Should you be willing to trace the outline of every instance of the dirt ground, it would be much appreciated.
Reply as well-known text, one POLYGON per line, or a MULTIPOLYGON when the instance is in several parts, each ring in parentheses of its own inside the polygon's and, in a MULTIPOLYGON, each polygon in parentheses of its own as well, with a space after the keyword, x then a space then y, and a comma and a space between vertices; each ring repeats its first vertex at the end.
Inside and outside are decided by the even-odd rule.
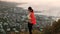
MULTIPOLYGON (((29 32, 21 32, 17 33, 13 32, 9 32, 8 34, 29 34, 29 32)), ((33 34, 43 34, 39 31, 35 30, 31 32, 33 32, 33 34)))
MULTIPOLYGON (((40 31, 35 30, 31 32, 34 34, 41 34, 40 31)), ((25 33, 22 32, 21 34, 23 33, 24 34, 29 34, 29 32, 23 32, 25 33)))

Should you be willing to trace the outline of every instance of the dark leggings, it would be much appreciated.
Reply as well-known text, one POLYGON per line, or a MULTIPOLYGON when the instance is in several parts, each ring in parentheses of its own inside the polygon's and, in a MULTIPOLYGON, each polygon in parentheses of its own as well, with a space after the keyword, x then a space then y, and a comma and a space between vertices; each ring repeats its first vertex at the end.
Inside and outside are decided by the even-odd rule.
POLYGON ((28 22, 28 24, 29 34, 32 34, 32 26, 34 25, 28 22))

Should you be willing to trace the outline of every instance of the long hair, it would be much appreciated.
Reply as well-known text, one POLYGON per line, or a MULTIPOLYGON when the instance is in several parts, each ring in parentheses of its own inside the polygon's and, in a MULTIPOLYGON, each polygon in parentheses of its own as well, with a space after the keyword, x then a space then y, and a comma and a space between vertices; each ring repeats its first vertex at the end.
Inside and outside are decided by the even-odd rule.
POLYGON ((28 7, 28 10, 30 10, 30 12, 34 12, 33 11, 32 7, 28 7))

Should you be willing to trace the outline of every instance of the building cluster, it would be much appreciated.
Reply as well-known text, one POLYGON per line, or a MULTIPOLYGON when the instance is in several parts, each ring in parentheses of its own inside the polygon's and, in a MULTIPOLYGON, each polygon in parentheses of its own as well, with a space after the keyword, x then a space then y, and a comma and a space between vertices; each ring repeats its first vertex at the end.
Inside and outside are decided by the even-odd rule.
MULTIPOLYGON (((14 32, 23 31, 27 31, 28 30, 27 23, 27 10, 22 9, 24 8, 14 7, 4 7, 0 9, 0 30, 3 31, 1 30, 8 31, 16 31, 14 32)), ((43 15, 34 15, 36 16, 37 24, 33 27, 39 29, 37 28, 38 26, 40 30, 40 28, 43 28, 47 26, 47 25, 51 25, 52 23, 50 22, 54 22, 53 21, 52 17, 50 17, 43 15)))

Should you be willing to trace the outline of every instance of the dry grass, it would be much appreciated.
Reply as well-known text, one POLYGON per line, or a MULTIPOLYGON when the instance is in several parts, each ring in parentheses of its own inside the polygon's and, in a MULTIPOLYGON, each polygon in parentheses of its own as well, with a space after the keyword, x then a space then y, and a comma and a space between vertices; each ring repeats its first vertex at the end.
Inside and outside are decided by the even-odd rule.
MULTIPOLYGON (((32 30, 33 34, 41 34, 41 32, 37 30, 33 30, 33 32, 32 30)), ((30 32, 20 32, 18 33, 17 34, 30 34, 28 33, 30 32)), ((11 32, 11 34, 15 34, 15 32, 11 32)))
MULTIPOLYGON (((32 33, 35 34, 41 34, 41 32, 37 30, 33 30, 32 33)), ((22 32, 19 34, 29 34, 29 32, 22 32)))

